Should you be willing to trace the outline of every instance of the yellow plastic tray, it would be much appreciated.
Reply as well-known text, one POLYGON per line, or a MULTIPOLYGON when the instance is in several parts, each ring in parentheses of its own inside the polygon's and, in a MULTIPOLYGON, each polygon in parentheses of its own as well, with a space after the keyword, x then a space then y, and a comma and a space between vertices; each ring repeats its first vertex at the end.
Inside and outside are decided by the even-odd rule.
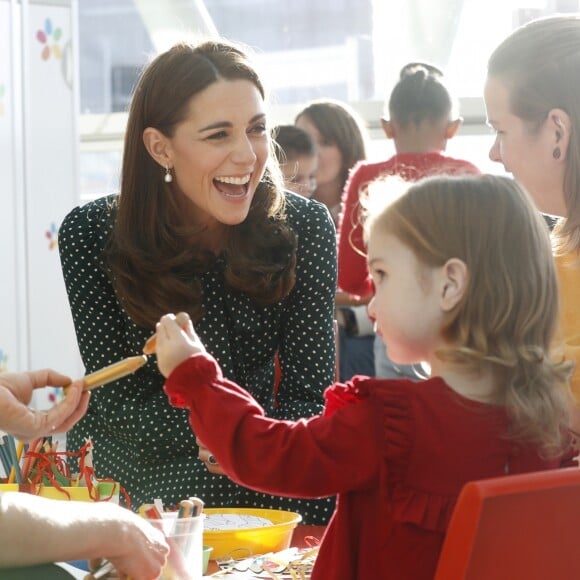
POLYGON ((211 558, 216 559, 231 556, 235 558, 239 558, 283 550, 289 547, 294 529, 302 519, 298 513, 271 509, 247 508, 229 508, 208 508, 203 511, 208 514, 238 514, 251 515, 268 519, 274 523, 270 526, 227 530, 210 530, 204 531, 203 538, 204 545, 213 546, 211 558))
MULTIPOLYGON (((89 491, 86 487, 63 487, 69 495, 68 497, 65 492, 53 487, 47 486, 39 486, 36 491, 36 495, 52 499, 63 500, 86 501, 94 501, 90 498, 89 491)), ((98 495, 101 500, 108 498, 110 502, 118 503, 119 499, 119 485, 111 482, 99 482, 97 486, 98 491, 98 495), (116 485, 116 489, 112 490, 114 485, 116 485), (112 497, 109 497, 114 490, 112 497)), ((19 484, 0 484, 0 491, 5 492, 19 492, 19 484)))

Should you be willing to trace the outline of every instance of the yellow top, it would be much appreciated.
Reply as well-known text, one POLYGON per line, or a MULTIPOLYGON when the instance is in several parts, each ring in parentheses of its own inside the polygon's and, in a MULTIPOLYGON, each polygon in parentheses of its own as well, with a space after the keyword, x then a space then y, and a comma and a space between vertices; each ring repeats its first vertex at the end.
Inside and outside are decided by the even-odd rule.
POLYGON ((564 351, 567 359, 575 361, 576 367, 571 380, 571 388, 576 400, 580 405, 580 261, 575 264, 572 256, 567 255, 556 257, 556 265, 558 273, 560 289, 560 331, 564 346, 564 351))

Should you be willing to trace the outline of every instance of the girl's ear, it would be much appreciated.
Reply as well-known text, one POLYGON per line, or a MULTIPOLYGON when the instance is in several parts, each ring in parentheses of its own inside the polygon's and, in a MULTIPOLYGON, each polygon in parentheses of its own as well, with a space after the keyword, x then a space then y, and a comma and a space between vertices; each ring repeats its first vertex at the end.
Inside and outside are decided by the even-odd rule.
POLYGON ((444 265, 441 270, 442 278, 442 282, 440 300, 441 307, 443 311, 448 312, 452 310, 461 300, 466 292, 469 278, 466 264, 461 260, 457 258, 450 258, 444 265))
POLYGON ((166 136, 159 130, 148 126, 143 132, 143 143, 149 154, 157 163, 163 167, 172 167, 171 156, 171 149, 170 142, 166 136))
POLYGON ((448 122, 446 130, 445 138, 450 139, 454 137, 459 129, 463 121, 463 118, 459 117, 457 119, 448 122))
POLYGON ((393 125, 391 121, 383 117, 382 119, 381 117, 381 123, 383 130, 385 134, 388 139, 393 139, 395 136, 395 131, 393 125))
POLYGON ((547 120, 548 134, 553 142, 553 151, 558 150, 558 155, 554 154, 555 159, 564 161, 566 158, 567 150, 569 146, 571 134, 571 123, 570 116, 563 109, 553 109, 548 113, 547 120))

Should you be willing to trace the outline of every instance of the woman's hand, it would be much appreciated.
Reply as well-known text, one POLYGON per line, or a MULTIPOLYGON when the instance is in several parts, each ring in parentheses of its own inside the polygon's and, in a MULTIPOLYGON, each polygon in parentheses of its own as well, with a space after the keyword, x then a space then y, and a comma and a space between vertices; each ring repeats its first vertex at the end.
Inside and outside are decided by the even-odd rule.
POLYGON ((203 443, 196 436, 196 442, 199 448, 198 457, 201 461, 205 463, 206 467, 210 473, 220 475, 226 475, 224 471, 217 461, 216 459, 209 449, 205 447, 203 443))
POLYGON ((156 326, 156 346, 155 351, 157 355, 157 361, 159 369, 163 376, 167 378, 176 367, 187 358, 195 354, 205 352, 205 348, 194 330, 190 317, 185 313, 179 313, 177 316, 170 314, 163 316, 156 326))
POLYGON ((0 374, 0 429, 9 433, 19 440, 24 442, 29 441, 38 437, 67 431, 81 419, 86 412, 90 396, 89 392, 82 392, 83 380, 72 383, 70 378, 50 369, 41 370, 18 373, 6 373, 0 374), (48 386, 60 387, 70 385, 63 400, 47 411, 37 411, 28 407, 34 390, 48 386))
POLYGON ((145 519, 124 508, 110 505, 108 517, 106 509, 103 518, 103 523, 96 522, 96 526, 101 526, 103 546, 100 553, 113 565, 122 578, 147 579, 154 579, 160 576, 169 552, 169 547, 163 533, 158 529, 154 527, 145 519))
POLYGON ((29 565, 53 561, 90 560, 96 566, 99 560, 106 559, 113 565, 119 576, 143 580, 151 580, 159 577, 169 552, 169 547, 163 533, 147 521, 130 510, 108 502, 84 502, 58 501, 30 494, 15 492, 7 492, 0 495, 0 567, 29 565))

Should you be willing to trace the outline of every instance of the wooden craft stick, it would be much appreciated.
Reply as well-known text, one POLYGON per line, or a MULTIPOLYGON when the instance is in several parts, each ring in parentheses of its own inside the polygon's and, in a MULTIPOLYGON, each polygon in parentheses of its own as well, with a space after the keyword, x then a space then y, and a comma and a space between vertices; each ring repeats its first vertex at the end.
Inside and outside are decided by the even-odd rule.
MULTIPOLYGON (((116 380, 134 372, 147 363, 147 356, 143 355, 138 355, 126 358, 85 376, 84 378, 85 384, 83 390, 88 391, 116 380)), ((64 387, 65 392, 69 385, 64 387)))
MULTIPOLYGON (((166 576, 171 579, 188 578, 189 576, 184 558, 179 546, 173 537, 165 536, 170 549, 167 566, 166 576)), ((154 520, 162 520, 163 517, 154 506, 144 510, 147 518, 154 520)), ((163 526, 158 527, 163 531, 163 526)))

